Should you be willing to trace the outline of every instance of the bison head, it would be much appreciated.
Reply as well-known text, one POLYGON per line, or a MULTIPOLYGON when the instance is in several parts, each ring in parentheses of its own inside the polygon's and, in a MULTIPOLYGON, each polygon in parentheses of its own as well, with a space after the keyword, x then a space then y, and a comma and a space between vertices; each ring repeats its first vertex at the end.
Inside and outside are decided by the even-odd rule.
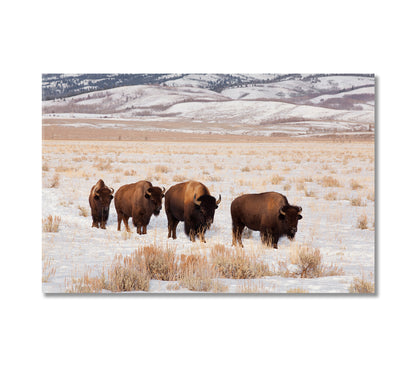
POLYGON ((290 240, 293 240, 297 231, 298 220, 302 219, 302 216, 300 214, 303 208, 296 206, 286 205, 280 209, 279 214, 279 219, 281 223, 284 232, 290 240))
POLYGON ((148 188, 145 193, 145 198, 149 200, 153 206, 153 215, 158 216, 162 207, 162 200, 165 195, 164 194, 166 190, 165 190, 164 186, 163 189, 153 186, 149 188, 148 188))
POLYGON ((107 187, 104 183, 105 182, 100 183, 98 183, 102 181, 100 180, 93 189, 92 194, 93 194, 94 202, 95 200, 98 207, 98 208, 105 212, 108 212, 111 201, 113 198, 114 189, 112 188, 107 187))
POLYGON ((218 207, 218 206, 221 201, 221 195, 219 195, 219 199, 217 201, 212 195, 202 195, 197 199, 195 193, 194 195, 193 201, 196 209, 199 213, 199 217, 201 222, 209 228, 214 220, 215 211, 218 207))

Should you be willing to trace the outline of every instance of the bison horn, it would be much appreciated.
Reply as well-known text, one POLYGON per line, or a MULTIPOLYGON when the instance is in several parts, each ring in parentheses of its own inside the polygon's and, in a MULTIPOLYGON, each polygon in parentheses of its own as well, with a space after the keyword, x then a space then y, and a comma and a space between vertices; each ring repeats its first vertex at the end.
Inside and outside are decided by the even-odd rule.
POLYGON ((164 194, 166 190, 164 186, 162 189, 162 193, 164 194))
POLYGON ((99 196, 99 193, 97 192, 99 188, 100 187, 96 185, 95 187, 94 185, 93 194, 94 195, 99 196))
POLYGON ((216 202, 217 205, 219 205, 221 201, 221 194, 219 194, 219 197, 217 201, 216 202))
POLYGON ((111 192, 112 195, 114 192, 114 188, 110 188, 111 192))
POLYGON ((286 215, 286 214, 281 208, 279 212, 279 213, 284 216, 286 215))
POLYGON ((150 188, 148 188, 145 193, 146 196, 147 194, 150 198, 151 195, 150 188))
POLYGON ((299 211, 297 212, 300 213, 302 212, 302 207, 298 207, 299 211))
POLYGON ((194 194, 193 200, 194 204, 198 205, 199 207, 201 205, 201 201, 198 201, 196 198, 196 194, 194 194))

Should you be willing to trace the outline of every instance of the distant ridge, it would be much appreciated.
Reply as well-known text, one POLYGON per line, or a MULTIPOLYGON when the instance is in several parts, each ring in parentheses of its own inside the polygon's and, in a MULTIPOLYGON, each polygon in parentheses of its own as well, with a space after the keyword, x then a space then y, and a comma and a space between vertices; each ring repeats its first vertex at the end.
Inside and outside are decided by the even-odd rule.
POLYGON ((176 85, 189 84, 196 87, 205 88, 216 92, 220 92, 227 88, 237 87, 243 85, 272 83, 287 80, 297 80, 312 81, 327 76, 341 76, 374 77, 374 74, 42 74, 42 101, 74 96, 79 94, 109 89, 123 86, 144 85, 176 85))

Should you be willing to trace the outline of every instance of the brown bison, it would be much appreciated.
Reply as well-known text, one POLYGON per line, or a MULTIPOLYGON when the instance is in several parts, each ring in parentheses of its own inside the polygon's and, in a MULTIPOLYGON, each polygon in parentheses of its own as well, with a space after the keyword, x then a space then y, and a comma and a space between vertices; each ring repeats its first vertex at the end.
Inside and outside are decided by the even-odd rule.
POLYGON ((131 216, 133 223, 137 228, 137 234, 147 234, 147 226, 153 213, 155 216, 159 215, 162 205, 162 199, 164 196, 165 188, 161 189, 162 188, 154 186, 149 181, 139 181, 139 182, 122 186, 117 191, 115 195, 115 207, 117 212, 118 226, 118 232, 121 228, 121 221, 123 220, 126 230, 130 231, 128 224, 128 220, 131 216))
POLYGON ((189 181, 174 185, 166 192, 165 201, 165 209, 168 220, 168 238, 176 239, 176 228, 180 220, 184 222, 186 235, 189 235, 191 241, 195 241, 195 237, 197 234, 202 242, 205 242, 205 233, 210 227, 214 220, 215 211, 221 201, 221 194, 218 200, 211 196, 207 187, 199 182, 193 181, 189 181))
POLYGON ((277 244, 280 237, 286 236, 292 241, 297 231, 298 220, 302 219, 300 213, 303 208, 296 206, 289 205, 287 198, 282 194, 275 192, 266 192, 257 194, 247 194, 237 197, 231 204, 232 229, 233 237, 233 245, 239 244, 243 246, 241 238, 243 229, 247 226, 250 230, 260 231, 263 242, 277 248, 277 244))
POLYGON ((113 195, 114 189, 107 187, 101 178, 91 189, 89 197, 89 202, 91 209, 91 213, 93 221, 91 226, 93 227, 105 229, 109 214, 109 208, 113 195))

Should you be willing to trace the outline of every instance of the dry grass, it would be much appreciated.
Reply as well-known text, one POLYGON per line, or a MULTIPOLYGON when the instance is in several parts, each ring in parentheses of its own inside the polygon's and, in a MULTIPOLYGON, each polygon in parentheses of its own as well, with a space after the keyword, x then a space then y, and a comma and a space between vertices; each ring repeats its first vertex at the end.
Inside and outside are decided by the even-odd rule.
POLYGON ((136 174, 135 170, 131 169, 129 170, 125 170, 123 174, 126 176, 135 176, 136 174))
POLYGON ((48 217, 43 219, 42 222, 43 233, 44 232, 58 232, 59 230, 59 226, 61 222, 61 217, 59 216, 55 216, 49 215, 48 217))
POLYGON ((182 255, 180 263, 179 281, 179 285, 187 288, 191 291, 206 292, 212 291, 217 293, 226 291, 227 287, 214 278, 218 278, 219 276, 218 272, 214 269, 213 265, 208 262, 207 258, 200 255, 182 255))
POLYGON ((268 265, 259 260, 259 254, 253 253, 249 254, 240 248, 231 249, 226 249, 224 245, 220 244, 216 244, 211 251, 211 256, 213 264, 220 274, 222 276, 226 278, 239 279, 247 279, 260 278, 264 276, 268 276, 274 274, 268 265))
POLYGON ((358 219, 357 227, 363 230, 368 228, 368 219, 366 214, 362 214, 358 219))
POLYGON ((185 176, 176 174, 176 176, 175 174, 172 178, 172 181, 177 182, 187 181, 186 180, 188 179, 185 176))
POLYGON ((50 278, 54 276, 56 272, 56 267, 54 266, 55 262, 53 258, 51 257, 47 257, 44 255, 42 255, 42 282, 48 282, 50 278))
POLYGON ((305 246, 300 246, 290 253, 290 260, 292 264, 298 265, 298 275, 302 278, 314 278, 319 276, 322 257, 319 250, 315 248, 315 250, 305 246))
POLYGON ((42 171, 49 171, 49 165, 46 163, 45 162, 42 166, 42 171))
POLYGON ((131 239, 133 233, 132 232, 122 231, 121 233, 121 237, 124 241, 125 240, 131 239))
POLYGON ((84 217, 88 217, 90 213, 88 209, 79 205, 78 207, 79 211, 79 215, 84 217))
POLYGON ((208 181, 213 182, 217 182, 222 180, 222 178, 220 176, 216 175, 210 175, 207 179, 208 181))
POLYGON ((93 165, 97 170, 102 171, 110 171, 112 170, 112 166, 111 161, 112 160, 108 159, 107 160, 98 158, 96 160, 97 162, 93 165))
POLYGON ((361 277, 355 277, 350 285, 349 290, 350 293, 365 293, 363 294, 375 293, 375 287, 374 282, 365 278, 364 274, 363 273, 361 277))
POLYGON ((325 200, 329 200, 332 201, 337 200, 338 196, 336 192, 331 192, 329 193, 328 193, 324 196, 325 200))
POLYGON ((103 289, 107 288, 106 284, 104 272, 101 276, 91 277, 90 275, 90 271, 88 271, 80 278, 72 278, 70 283, 66 288, 66 293, 101 293, 103 289))
POLYGON ((297 183, 296 186, 296 190, 299 191, 304 191, 305 189, 305 185, 302 181, 301 183, 297 183))
POLYGON ((351 205, 354 206, 364 206, 366 205, 364 201, 359 197, 360 196, 351 198, 351 205))
POLYGON ((143 291, 149 291, 150 275, 143 266, 141 259, 135 254, 132 255, 122 258, 121 256, 117 256, 108 272, 108 284, 104 286, 112 292, 143 291))
POLYGON ((155 171, 158 173, 166 173, 170 170, 169 169, 166 165, 156 165, 155 167, 155 171))
POLYGON ((351 179, 350 186, 353 190, 355 190, 360 189, 364 187, 357 181, 353 179, 352 181, 351 179))
POLYGON ((304 185, 304 193, 306 197, 316 197, 316 193, 314 191, 310 190, 308 190, 304 185))
POLYGON ((179 262, 173 250, 167 248, 166 250, 163 249, 154 245, 149 245, 138 249, 134 254, 134 256, 141 258, 143 262, 144 267, 152 279, 156 279, 160 280, 169 281, 177 280, 178 273, 179 267, 179 262))
POLYGON ((244 283, 238 286, 236 292, 239 293, 259 294, 270 293, 269 289, 265 288, 264 284, 262 282, 248 281, 244 281, 244 283))
POLYGON ((70 172, 74 171, 74 168, 71 167, 66 165, 60 165, 56 167, 55 168, 55 172, 61 173, 70 172))
POLYGON ((240 169, 242 173, 243 172, 250 172, 250 168, 247 166, 244 167, 240 169))
POLYGON ((324 187, 341 187, 341 184, 338 179, 335 178, 331 176, 325 176, 320 179, 319 184, 323 186, 324 187))
POLYGON ((276 185, 281 183, 284 179, 285 178, 276 174, 272 176, 270 182, 272 183, 270 184, 276 185))
POLYGON ((60 177, 58 173, 55 173, 50 183, 49 187, 52 188, 57 188, 59 186, 60 182, 60 177))
POLYGON ((71 284, 67 288, 67 292, 88 293, 100 292, 104 289, 114 292, 143 291, 149 291, 150 279, 155 279, 169 281, 175 281, 175 284, 166 288, 178 290, 182 286, 192 291, 205 292, 225 292, 227 287, 218 281, 219 274, 212 264, 210 264, 205 256, 197 255, 182 255, 179 260, 173 250, 160 248, 155 246, 144 246, 130 255, 123 257, 119 255, 116 256, 109 270, 107 280, 103 272, 100 277, 91 277, 88 270, 83 277, 76 279, 73 278, 71 284))
POLYGON ((309 291, 301 288, 293 288, 289 289, 285 292, 287 293, 300 294, 309 293, 309 291))
POLYGON ((295 270, 289 270, 286 262, 282 261, 279 262, 279 275, 284 277, 303 278, 312 278, 341 275, 344 274, 343 269, 334 264, 328 265, 322 263, 322 256, 319 249, 313 249, 304 245, 297 245, 291 248, 290 259, 291 264, 296 265, 297 269, 295 270))

